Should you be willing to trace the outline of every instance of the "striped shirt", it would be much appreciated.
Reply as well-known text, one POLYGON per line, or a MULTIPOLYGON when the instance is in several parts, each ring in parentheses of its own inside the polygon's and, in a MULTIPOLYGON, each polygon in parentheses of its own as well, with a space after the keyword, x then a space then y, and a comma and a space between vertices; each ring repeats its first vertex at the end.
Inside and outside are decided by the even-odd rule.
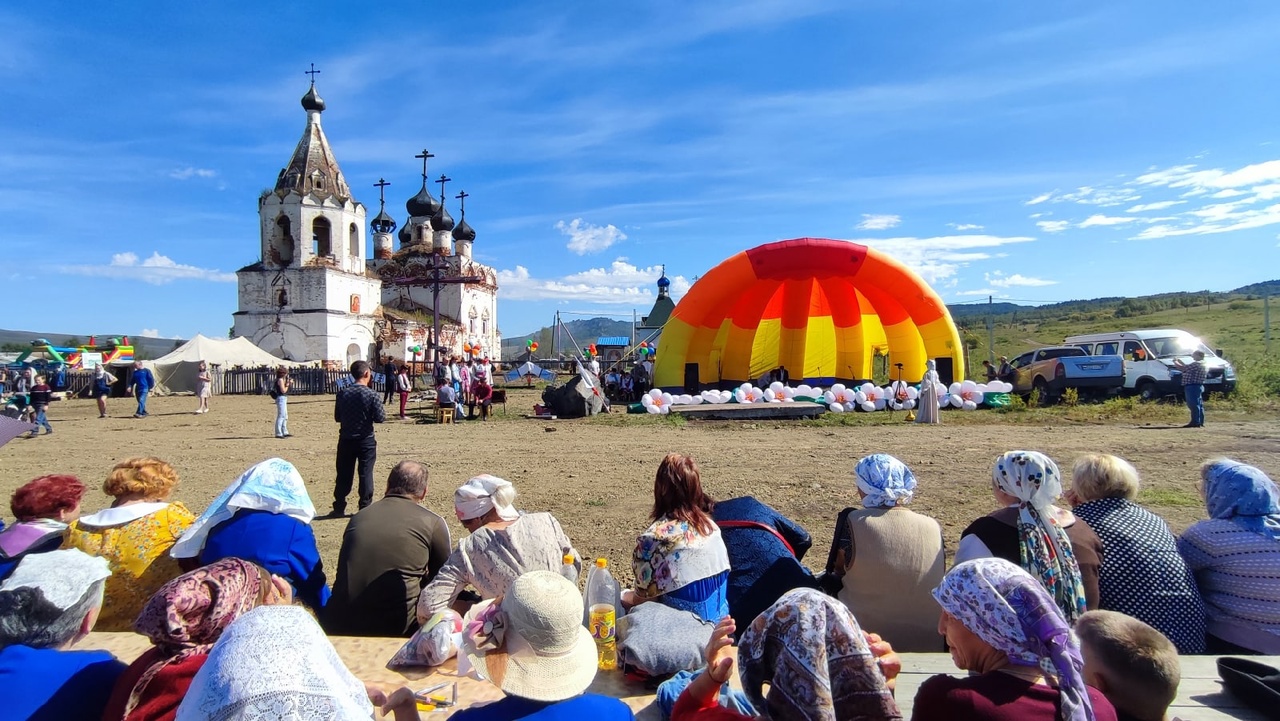
POLYGON ((1211 519, 1196 523, 1186 530, 1177 542, 1179 550, 1194 574, 1206 607, 1208 632, 1220 639, 1266 654, 1280 654, 1280 542, 1242 528, 1228 520, 1211 519))

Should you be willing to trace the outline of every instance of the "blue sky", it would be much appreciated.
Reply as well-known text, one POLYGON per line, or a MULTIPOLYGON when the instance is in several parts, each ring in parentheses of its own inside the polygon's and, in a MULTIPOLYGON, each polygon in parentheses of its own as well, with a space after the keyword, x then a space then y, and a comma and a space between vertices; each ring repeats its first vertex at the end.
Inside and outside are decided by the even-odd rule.
POLYGON ((376 214, 378 177, 390 179, 388 206, 399 222, 419 182, 415 152, 433 151, 431 174, 447 173, 466 192, 477 257, 500 269, 500 329, 513 337, 549 323, 555 311, 646 314, 663 263, 677 291, 735 252, 777 239, 806 236, 850 239, 884 249, 916 268, 950 303, 999 297, 1043 301, 1237 286, 1280 276, 1280 6, 1273 2, 923 3, 789 0, 785 2, 503 3, 382 2, 354 11, 352 3, 30 3, 0 7, 0 198, 6 295, 0 326, 61 332, 224 336, 236 306, 235 270, 258 259, 256 197, 275 180, 303 130, 307 64, 316 63, 327 135, 356 197, 376 214))

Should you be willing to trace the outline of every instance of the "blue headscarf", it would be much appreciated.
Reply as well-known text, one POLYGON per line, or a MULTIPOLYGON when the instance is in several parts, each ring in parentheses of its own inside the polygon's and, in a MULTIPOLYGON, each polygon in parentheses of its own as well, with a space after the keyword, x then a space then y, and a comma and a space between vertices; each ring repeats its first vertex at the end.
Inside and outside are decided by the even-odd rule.
POLYGON ((856 465, 854 470, 857 486, 866 496, 863 500, 864 508, 904 506, 912 500, 917 481, 909 467, 897 458, 887 454, 879 453, 864 457, 856 465))
POLYGON ((1207 510, 1210 516, 1215 519, 1227 520, 1242 528, 1265 536, 1274 540, 1280 540, 1280 491, 1272 480, 1260 469, 1231 459, 1221 459, 1209 462, 1202 470, 1203 485, 1207 510))

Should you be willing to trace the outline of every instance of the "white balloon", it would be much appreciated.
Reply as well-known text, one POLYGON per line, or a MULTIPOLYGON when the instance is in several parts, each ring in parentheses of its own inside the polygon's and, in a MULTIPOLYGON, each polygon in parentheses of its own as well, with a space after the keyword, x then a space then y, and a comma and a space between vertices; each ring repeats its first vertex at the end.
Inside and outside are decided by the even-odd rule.
POLYGON ((646 394, 641 396, 641 402, 643 406, 648 407, 652 406, 653 402, 652 396, 646 394))
POLYGON ((769 401, 773 401, 778 398, 778 394, 772 386, 764 391, 764 395, 765 399, 769 401))
POLYGON ((772 390, 776 394, 782 391, 785 386, 779 381, 774 381, 768 386, 768 390, 772 390))
POLYGON ((832 402, 828 404, 829 411, 836 413, 844 413, 844 407, 840 404, 832 402))
POLYGON ((652 388, 648 393, 649 396, 655 399, 660 398, 664 395, 660 388, 652 388))
POLYGON ((872 412, 876 410, 875 404, 870 401, 863 401, 859 406, 863 411, 868 412, 872 412))
POLYGON ((957 393, 952 393, 947 396, 947 398, 950 404, 955 407, 960 408, 963 406, 964 402, 962 397, 957 393))
POLYGON ((948 388, 948 392, 953 395, 959 395, 962 389, 962 383, 958 382, 953 382, 948 388))
POLYGON ((963 410, 968 411, 976 410, 977 404, 972 401, 964 401, 963 406, 963 410))
POLYGON ((652 405, 646 405, 646 409, 648 413, 655 414, 659 414, 663 411, 658 406, 652 405))

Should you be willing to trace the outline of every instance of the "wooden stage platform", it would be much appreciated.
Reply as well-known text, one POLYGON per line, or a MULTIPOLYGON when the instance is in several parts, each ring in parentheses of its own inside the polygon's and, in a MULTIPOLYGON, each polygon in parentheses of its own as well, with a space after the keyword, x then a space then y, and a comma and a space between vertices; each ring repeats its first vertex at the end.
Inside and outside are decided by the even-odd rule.
POLYGON ((670 412, 691 419, 716 420, 778 420, 814 418, 828 411, 825 405, 804 401, 782 403, 756 403, 740 404, 736 403, 685 405, 673 405, 670 412))

